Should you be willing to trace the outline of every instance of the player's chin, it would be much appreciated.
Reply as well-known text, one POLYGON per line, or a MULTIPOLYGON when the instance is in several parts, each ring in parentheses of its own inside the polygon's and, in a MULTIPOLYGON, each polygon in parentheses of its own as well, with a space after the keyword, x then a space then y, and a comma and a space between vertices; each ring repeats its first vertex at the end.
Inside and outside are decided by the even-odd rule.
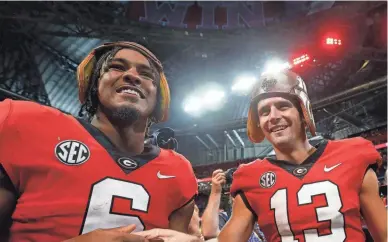
POLYGON ((142 117, 145 109, 143 106, 137 104, 129 103, 130 104, 125 104, 117 105, 115 108, 115 110, 123 113, 138 113, 136 114, 142 117))
POLYGON ((276 134, 278 135, 271 135, 271 138, 269 140, 273 145, 278 146, 282 146, 287 145, 287 146, 293 142, 293 140, 290 136, 284 135, 280 135, 276 134))
POLYGON ((129 102, 125 103, 121 103, 115 107, 117 108, 115 109, 131 111, 136 111, 140 117, 147 117, 151 115, 153 110, 147 102, 143 101, 140 102, 133 103, 129 102))

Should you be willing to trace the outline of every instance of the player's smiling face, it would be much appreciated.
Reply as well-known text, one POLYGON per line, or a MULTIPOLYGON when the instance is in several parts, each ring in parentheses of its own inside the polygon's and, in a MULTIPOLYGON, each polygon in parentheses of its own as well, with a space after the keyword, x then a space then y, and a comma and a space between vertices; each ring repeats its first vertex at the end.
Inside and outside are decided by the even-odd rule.
POLYGON ((106 72, 102 76, 99 81, 98 90, 99 102, 106 108, 113 111, 119 109, 129 109, 136 110, 140 116, 145 117, 150 116, 156 104, 157 96, 157 76, 146 57, 134 50, 128 49, 122 49, 116 53, 116 54, 108 64, 106 72))
POLYGON ((303 129, 301 116, 297 108, 294 103, 290 100, 282 97, 270 97, 259 101, 258 106, 259 124, 266 138, 275 146, 290 146, 294 142, 301 139, 302 135, 305 135, 303 129))

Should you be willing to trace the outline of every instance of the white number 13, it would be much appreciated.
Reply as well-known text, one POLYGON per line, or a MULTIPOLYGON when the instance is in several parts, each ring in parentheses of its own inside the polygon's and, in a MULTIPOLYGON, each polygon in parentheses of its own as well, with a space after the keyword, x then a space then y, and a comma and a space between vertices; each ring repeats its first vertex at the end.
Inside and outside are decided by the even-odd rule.
MULTIPOLYGON (((319 236, 317 229, 308 229, 303 231, 306 242, 340 242, 345 240, 346 236, 344 228, 344 217, 340 210, 342 207, 342 203, 337 185, 329 181, 323 181, 304 185, 303 185, 297 194, 298 205, 302 205, 311 204, 313 196, 324 194, 327 201, 327 206, 315 208, 318 222, 326 221, 330 220, 331 230, 331 234, 327 235, 319 236)), ((274 210, 276 223, 282 242, 299 242, 295 238, 290 226, 288 215, 288 207, 287 202, 288 198, 286 189, 279 189, 271 198, 271 209, 274 210)))

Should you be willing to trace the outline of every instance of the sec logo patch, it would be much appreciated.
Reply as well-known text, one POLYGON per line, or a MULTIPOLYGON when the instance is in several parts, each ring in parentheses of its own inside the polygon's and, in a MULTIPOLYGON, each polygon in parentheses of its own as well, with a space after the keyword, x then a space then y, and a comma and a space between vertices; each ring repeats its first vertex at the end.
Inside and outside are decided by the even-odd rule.
POLYGON ((260 178, 260 180, 259 182, 261 187, 265 188, 269 188, 273 186, 276 182, 276 174, 274 172, 270 171, 269 172, 265 172, 260 178))
POLYGON ((84 144, 81 142, 74 140, 66 140, 56 145, 55 150, 55 154, 58 160, 67 165, 80 165, 86 162, 90 157, 90 151, 88 147, 84 144))

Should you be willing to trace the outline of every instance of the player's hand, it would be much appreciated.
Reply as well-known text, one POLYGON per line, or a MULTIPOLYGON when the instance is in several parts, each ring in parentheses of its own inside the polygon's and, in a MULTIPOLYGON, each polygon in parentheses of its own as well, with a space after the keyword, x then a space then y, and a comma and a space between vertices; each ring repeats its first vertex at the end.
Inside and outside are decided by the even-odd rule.
POLYGON ((225 174, 222 169, 218 169, 214 171, 212 175, 212 193, 221 193, 222 191, 222 185, 226 183, 226 179, 225 174))
POLYGON ((181 242, 203 242, 203 240, 195 236, 190 235, 182 233, 177 231, 166 229, 150 229, 152 230, 143 231, 134 233, 134 234, 142 236, 146 238, 151 242, 181 242))
POLYGON ((127 226, 110 229, 98 229, 90 232, 71 239, 69 240, 63 241, 66 242, 121 242, 148 242, 148 240, 143 236, 132 234, 130 233, 137 227, 134 225, 129 225, 127 226))

